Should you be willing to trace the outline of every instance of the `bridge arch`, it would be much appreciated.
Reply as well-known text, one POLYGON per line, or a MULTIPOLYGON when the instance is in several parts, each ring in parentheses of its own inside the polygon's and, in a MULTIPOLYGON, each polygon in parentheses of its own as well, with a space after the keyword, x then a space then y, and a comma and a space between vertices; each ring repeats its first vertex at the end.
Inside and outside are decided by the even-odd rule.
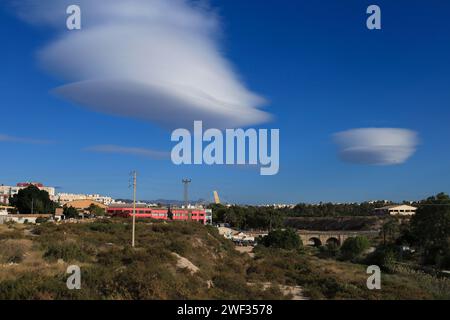
POLYGON ((322 244, 321 240, 317 237, 312 237, 308 239, 308 245, 316 247, 320 247, 322 244))
POLYGON ((340 246, 340 240, 338 238, 334 237, 331 237, 326 240, 326 244, 329 246, 333 246, 337 247, 340 246))

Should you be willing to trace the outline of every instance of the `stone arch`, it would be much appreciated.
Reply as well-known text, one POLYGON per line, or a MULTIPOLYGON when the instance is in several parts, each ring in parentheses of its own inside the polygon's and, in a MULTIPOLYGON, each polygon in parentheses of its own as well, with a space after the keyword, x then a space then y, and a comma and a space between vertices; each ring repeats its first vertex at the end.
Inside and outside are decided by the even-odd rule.
POLYGON ((321 240, 317 237, 310 237, 308 241, 308 245, 318 247, 322 245, 322 244, 321 240))
POLYGON ((338 238, 334 237, 331 237, 327 239, 326 242, 327 245, 340 246, 340 242, 338 238))

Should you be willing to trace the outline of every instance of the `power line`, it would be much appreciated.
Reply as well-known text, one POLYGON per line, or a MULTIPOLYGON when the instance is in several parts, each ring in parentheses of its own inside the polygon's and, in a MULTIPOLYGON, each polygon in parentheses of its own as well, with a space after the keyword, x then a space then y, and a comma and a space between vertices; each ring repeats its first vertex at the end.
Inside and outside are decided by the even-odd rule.
POLYGON ((192 180, 190 179, 183 179, 182 182, 184 185, 184 198, 185 208, 188 210, 189 220, 191 220, 191 212, 189 212, 188 207, 188 188, 189 182, 190 184, 192 180))
POLYGON ((132 247, 135 247, 135 228, 136 210, 136 195, 137 179, 137 175, 136 171, 134 171, 131 173, 133 180, 132 184, 133 186, 133 205, 132 224, 132 247))

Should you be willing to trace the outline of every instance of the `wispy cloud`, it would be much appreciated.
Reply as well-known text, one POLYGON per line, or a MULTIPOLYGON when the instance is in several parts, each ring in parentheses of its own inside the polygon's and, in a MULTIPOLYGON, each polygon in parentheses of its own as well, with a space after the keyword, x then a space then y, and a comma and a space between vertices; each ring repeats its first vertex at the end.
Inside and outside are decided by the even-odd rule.
POLYGON ((408 159, 415 153, 418 143, 418 136, 417 132, 405 129, 395 128, 360 128, 337 133, 333 135, 335 141, 338 146, 339 157, 344 161, 361 164, 378 165, 392 165, 404 163, 408 159))
POLYGON ((251 125, 268 121, 272 116, 258 108, 265 103, 265 99, 247 89, 230 63, 223 55, 218 40, 221 31, 218 16, 202 1, 196 2, 185 0, 77 0, 82 10, 82 31, 65 31, 65 9, 73 0, 23 0, 14 4, 19 16, 30 23, 51 25, 62 31, 59 37, 40 51, 38 57, 43 66, 50 72, 65 80, 66 84, 54 90, 55 93, 69 100, 101 112, 146 120, 171 127, 185 126, 196 120, 202 120, 208 127, 234 127, 251 125))
POLYGON ((0 142, 22 143, 27 144, 50 144, 54 142, 50 140, 43 140, 30 138, 20 137, 13 136, 4 134, 0 134, 0 142))
POLYGON ((170 152, 158 151, 150 149, 133 147, 127 147, 115 145, 98 145, 96 146, 92 146, 85 149, 86 151, 99 153, 120 154, 140 156, 157 160, 162 160, 170 158, 170 152))

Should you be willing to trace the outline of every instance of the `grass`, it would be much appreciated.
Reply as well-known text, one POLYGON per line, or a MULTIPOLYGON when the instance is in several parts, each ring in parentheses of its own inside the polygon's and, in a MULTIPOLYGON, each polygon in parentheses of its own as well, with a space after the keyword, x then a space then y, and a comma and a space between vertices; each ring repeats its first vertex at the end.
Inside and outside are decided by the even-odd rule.
POLYGON ((3 265, 0 269, 0 299, 286 299, 291 297, 279 286, 301 286, 305 296, 311 299, 448 299, 449 283, 427 275, 419 275, 408 270, 398 270, 391 274, 382 274, 382 290, 371 291, 366 288, 366 266, 359 264, 318 257, 317 252, 308 248, 301 250, 286 250, 261 247, 256 247, 254 259, 245 253, 238 253, 231 242, 220 236, 215 228, 194 223, 180 222, 167 223, 155 221, 140 221, 136 227, 136 249, 129 246, 131 230, 130 221, 125 219, 106 220, 96 222, 73 224, 53 224, 0 226, 0 260, 3 265), (72 264, 80 265, 82 274, 82 290, 68 290, 66 286, 66 267, 72 264), (178 259, 173 253, 178 254, 200 269, 197 273, 177 266, 178 259))

